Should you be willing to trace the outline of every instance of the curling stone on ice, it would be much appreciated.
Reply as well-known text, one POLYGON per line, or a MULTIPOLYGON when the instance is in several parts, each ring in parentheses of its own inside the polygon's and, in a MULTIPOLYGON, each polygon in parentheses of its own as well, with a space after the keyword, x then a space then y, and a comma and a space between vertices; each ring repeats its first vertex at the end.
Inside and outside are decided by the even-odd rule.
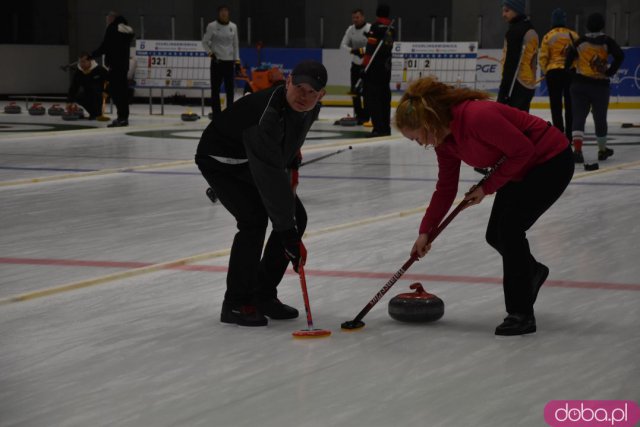
POLYGON ((4 107, 4 112, 7 114, 20 114, 21 112, 21 107, 14 102, 10 102, 9 104, 4 107))
POLYGON ((403 322, 410 322, 414 323, 423 322, 431 322, 440 319, 444 313, 444 302, 438 297, 425 291, 420 283, 414 283, 409 287, 416 292, 398 294, 389 301, 388 308, 389 315, 394 319, 403 322))
POLYGON ((357 118, 349 116, 347 116, 335 121, 333 125, 348 126, 354 126, 358 125, 357 118))
POLYGON ((53 104, 48 110, 48 114, 51 116, 59 116, 63 115, 65 111, 63 107, 62 107, 58 104, 53 104))
POLYGON ((187 113, 183 113, 181 116, 182 121, 190 122, 199 120, 200 118, 200 116, 194 113, 189 110, 187 113))
POLYGON ((46 111, 45 107, 40 103, 33 103, 28 109, 28 113, 33 116, 38 116, 43 115, 47 112, 46 111))
POLYGON ((65 112, 61 115, 62 119, 66 121, 74 121, 85 118, 84 117, 84 113, 83 109, 79 107, 74 104, 73 104, 68 107, 67 108, 65 112))

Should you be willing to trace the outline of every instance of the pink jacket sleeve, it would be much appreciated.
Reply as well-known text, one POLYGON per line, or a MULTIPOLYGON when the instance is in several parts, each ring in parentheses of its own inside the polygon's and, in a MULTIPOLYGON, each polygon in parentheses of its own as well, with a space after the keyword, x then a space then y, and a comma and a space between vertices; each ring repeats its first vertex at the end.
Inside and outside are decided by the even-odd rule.
POLYGON ((436 185, 436 189, 427 208, 419 229, 420 234, 429 233, 438 226, 452 205, 458 190, 458 185, 461 161, 450 151, 448 147, 441 146, 435 149, 437 155, 438 165, 438 180, 436 185))

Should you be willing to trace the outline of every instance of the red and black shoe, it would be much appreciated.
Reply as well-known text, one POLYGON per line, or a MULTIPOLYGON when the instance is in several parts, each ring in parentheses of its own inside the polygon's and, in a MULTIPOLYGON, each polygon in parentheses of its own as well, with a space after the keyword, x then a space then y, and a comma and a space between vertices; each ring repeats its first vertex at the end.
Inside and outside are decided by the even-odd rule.
POLYGON ((221 322, 228 324, 236 324, 240 326, 255 327, 267 326, 269 320, 253 305, 234 305, 227 303, 223 303, 221 314, 221 322))
POLYGON ((263 314, 271 319, 278 320, 282 320, 298 318, 299 314, 298 310, 281 302, 278 298, 268 298, 256 302, 256 305, 263 314))

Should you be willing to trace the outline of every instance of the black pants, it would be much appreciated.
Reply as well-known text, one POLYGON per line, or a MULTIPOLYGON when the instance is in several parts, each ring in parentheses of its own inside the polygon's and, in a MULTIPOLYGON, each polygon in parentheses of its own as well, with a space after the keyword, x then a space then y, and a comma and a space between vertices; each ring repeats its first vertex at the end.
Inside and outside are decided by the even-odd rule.
POLYGON ((234 61, 221 61, 212 59, 210 66, 211 94, 211 103, 212 113, 215 115, 221 112, 220 96, 220 85, 224 82, 226 98, 226 107, 230 106, 234 100, 234 61))
POLYGON ((597 137, 606 137, 608 132, 607 116, 610 94, 610 88, 609 84, 594 84, 576 79, 572 83, 570 88, 573 105, 573 130, 584 133, 586 119, 590 111, 592 112, 595 126, 595 132, 597 137))
POLYGON ((567 149, 553 158, 531 170, 522 181, 508 183, 497 191, 486 233, 486 241, 501 254, 503 262, 503 286, 507 313, 533 314, 532 289, 532 278, 536 261, 531 253, 526 233, 542 214, 549 209, 565 190, 573 176, 574 168, 574 161, 571 149, 567 144, 567 149))
POLYGON ((570 91, 571 77, 569 73, 563 69, 554 69, 547 72, 545 77, 549 94, 551 112, 553 125, 566 134, 568 139, 572 139, 571 130, 572 132, 572 103, 570 91), (563 97, 564 99, 564 122, 563 119, 563 97))
POLYGON ((385 135, 390 134, 391 130, 390 124, 391 116, 391 92, 389 84, 390 79, 379 78, 378 76, 367 76, 364 82, 364 89, 365 107, 370 114, 373 125, 373 132, 385 135))
MULTIPOLYGON (((268 216, 251 174, 248 164, 232 165, 221 163, 207 156, 196 156, 196 162, 202 174, 223 205, 236 218, 238 231, 232 244, 227 277, 227 289, 225 295, 225 301, 232 304, 247 304, 263 299, 277 296, 277 287, 283 277, 289 263, 278 235, 272 231, 262 252, 268 223, 268 216)), ((304 232, 307 222, 306 212, 300 200, 296 196, 296 223, 301 237, 304 232)))
POLYGON ((112 98, 117 110, 117 116, 118 120, 128 120, 129 114, 128 82, 127 77, 128 68, 119 68, 113 67, 109 70, 108 77, 109 82, 108 91, 112 98))
POLYGON ((513 90, 511 92, 511 96, 507 98, 504 102, 505 104, 529 113, 531 102, 535 92, 533 89, 529 89, 522 85, 516 80, 513 86, 513 90))
POLYGON ((81 87, 78 92, 75 96, 75 101, 85 109, 91 118, 94 118, 102 115, 102 91, 96 91, 91 88, 87 88, 81 87))
POLYGON ((365 68, 361 65, 352 63, 350 71, 350 80, 351 86, 350 90, 352 94, 352 98, 354 111, 354 114, 359 124, 369 121, 370 116, 364 104, 356 85, 361 76, 362 70, 365 68))

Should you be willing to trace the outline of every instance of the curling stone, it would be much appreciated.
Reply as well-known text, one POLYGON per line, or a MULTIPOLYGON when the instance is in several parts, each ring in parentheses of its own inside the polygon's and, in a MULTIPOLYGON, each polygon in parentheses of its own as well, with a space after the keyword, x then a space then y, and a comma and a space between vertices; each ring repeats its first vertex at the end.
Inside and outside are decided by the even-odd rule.
POLYGON ((425 322, 432 322, 441 318, 444 313, 444 304, 442 300, 436 296, 425 291, 420 283, 414 283, 409 287, 416 291, 413 293, 404 293, 397 295, 391 299, 388 305, 388 311, 390 316, 394 319, 403 322, 410 322, 414 323, 425 322))
POLYGON ((58 104, 53 104, 48 110, 48 114, 52 116, 62 116, 65 111, 63 107, 62 107, 58 104))
POLYGON ((346 116, 334 122, 334 125, 347 126, 355 126, 358 124, 357 121, 356 117, 346 116))
POLYGON ((191 122, 196 121, 200 119, 200 116, 196 114, 189 111, 190 112, 184 113, 181 116, 182 121, 191 122))
POLYGON ((84 113, 83 109, 78 107, 74 105, 73 105, 69 107, 68 107, 65 112, 61 115, 62 119, 66 121, 75 121, 84 118, 84 113))
POLYGON ((38 116, 43 115, 47 112, 45 108, 42 104, 38 103, 33 103, 28 109, 28 113, 33 116, 38 116))
POLYGON ((21 107, 14 102, 10 102, 7 106, 4 107, 4 112, 7 114, 20 114, 21 112, 21 107))

